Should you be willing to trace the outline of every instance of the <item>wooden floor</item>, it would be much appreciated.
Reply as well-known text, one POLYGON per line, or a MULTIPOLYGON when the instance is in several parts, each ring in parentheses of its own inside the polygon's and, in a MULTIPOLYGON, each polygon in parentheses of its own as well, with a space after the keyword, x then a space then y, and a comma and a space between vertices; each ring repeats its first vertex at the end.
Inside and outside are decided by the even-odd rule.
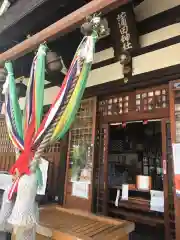
POLYGON ((48 237, 47 237, 37 234, 36 236, 36 240, 48 240, 53 239, 48 237))

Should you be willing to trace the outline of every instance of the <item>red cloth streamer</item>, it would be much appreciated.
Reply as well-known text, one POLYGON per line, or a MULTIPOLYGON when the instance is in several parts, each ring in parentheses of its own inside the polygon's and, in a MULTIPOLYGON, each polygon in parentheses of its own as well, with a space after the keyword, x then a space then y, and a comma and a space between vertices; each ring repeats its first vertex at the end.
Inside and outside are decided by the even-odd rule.
POLYGON ((15 163, 10 170, 10 174, 14 175, 15 174, 15 170, 17 169, 19 174, 20 174, 21 177, 24 174, 30 174, 29 165, 30 161, 33 156, 33 154, 30 148, 26 148, 21 154, 18 159, 17 159, 15 163))
POLYGON ((8 194, 8 199, 11 200, 14 192, 17 192, 19 180, 19 178, 17 178, 13 183, 11 188, 8 194))
MULTIPOLYGON (((29 167, 30 162, 33 158, 34 157, 34 153, 32 150, 32 141, 35 130, 35 118, 33 117, 26 133, 24 144, 24 150, 20 155, 18 159, 17 159, 15 163, 10 170, 10 174, 15 175, 16 173, 16 168, 18 171, 18 175, 19 173, 18 179, 24 174, 30 175, 29 174, 31 173, 29 167)), ((19 179, 18 181, 16 180, 13 184, 8 196, 9 200, 12 198, 13 193, 17 192, 18 185, 19 179)))

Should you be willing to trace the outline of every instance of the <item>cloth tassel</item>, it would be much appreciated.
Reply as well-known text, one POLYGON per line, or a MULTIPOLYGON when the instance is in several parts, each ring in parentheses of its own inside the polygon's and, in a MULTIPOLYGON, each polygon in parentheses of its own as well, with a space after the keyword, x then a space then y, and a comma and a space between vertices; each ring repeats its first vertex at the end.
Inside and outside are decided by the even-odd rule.
POLYGON ((19 181, 17 195, 14 207, 10 216, 8 220, 8 224, 9 223, 16 227, 31 228, 32 228, 36 225, 37 221, 37 208, 35 200, 36 195, 37 191, 37 180, 36 175, 37 174, 33 173, 30 175, 23 175, 20 179, 19 181))
POLYGON ((8 232, 12 232, 13 227, 12 226, 12 225, 7 222, 7 221, 11 214, 12 210, 14 206, 14 202, 13 201, 9 201, 8 198, 8 194, 11 187, 10 185, 9 187, 7 187, 3 194, 2 203, 0 211, 0 231, 8 232))

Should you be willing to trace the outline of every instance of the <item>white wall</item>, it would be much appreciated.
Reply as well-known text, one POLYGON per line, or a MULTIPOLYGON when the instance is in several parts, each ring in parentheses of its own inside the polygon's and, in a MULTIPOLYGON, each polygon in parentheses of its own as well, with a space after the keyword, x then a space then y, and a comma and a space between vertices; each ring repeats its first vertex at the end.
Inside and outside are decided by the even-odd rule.
POLYGON ((180 5, 180 1, 178 0, 144 0, 140 5, 135 8, 135 12, 137 21, 141 21, 145 19, 150 17, 167 10, 177 6, 180 5))
MULTIPOLYGON (((133 75, 137 75, 140 74, 154 70, 160 69, 178 64, 180 64, 180 43, 178 43, 178 44, 148 53, 133 58, 133 75)), ((122 68, 119 62, 100 68, 91 71, 90 75, 88 80, 87 87, 93 86, 116 80, 123 78, 122 69, 122 68)), ((48 89, 45 89, 45 96, 44 105, 48 104, 52 103, 52 102, 58 92, 59 88, 60 87, 52 87, 48 89)), ((21 103, 22 108, 24 104, 24 98, 20 100, 21 103)))

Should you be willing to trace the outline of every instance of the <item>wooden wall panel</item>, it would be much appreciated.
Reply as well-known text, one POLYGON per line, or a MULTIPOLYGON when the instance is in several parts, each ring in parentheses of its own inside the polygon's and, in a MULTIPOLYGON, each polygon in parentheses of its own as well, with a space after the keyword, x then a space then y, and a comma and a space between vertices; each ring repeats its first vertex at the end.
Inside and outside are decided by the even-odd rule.
POLYGON ((113 95, 103 97, 99 98, 98 105, 98 111, 100 116, 100 120, 102 123, 106 123, 122 121, 128 121, 145 120, 152 119, 169 118, 169 106, 168 85, 161 85, 156 87, 137 90, 130 92, 125 92, 113 95))

